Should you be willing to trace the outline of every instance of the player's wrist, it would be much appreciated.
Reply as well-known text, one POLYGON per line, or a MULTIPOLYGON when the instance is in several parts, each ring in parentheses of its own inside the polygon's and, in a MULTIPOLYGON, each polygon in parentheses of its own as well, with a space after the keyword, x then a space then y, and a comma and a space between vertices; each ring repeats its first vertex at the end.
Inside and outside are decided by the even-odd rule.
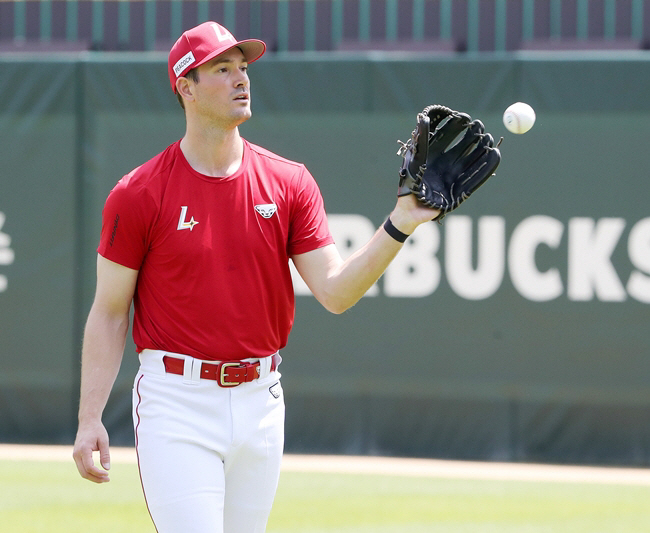
POLYGON ((416 229, 418 224, 413 221, 407 214, 395 209, 389 216, 384 224, 385 230, 398 241, 405 242, 401 239, 404 234, 407 237, 411 235, 416 229), (391 230, 395 234, 400 238, 396 238, 395 235, 391 234, 391 230))
MULTIPOLYGON (((389 216, 392 225, 404 234, 411 235, 422 222, 419 217, 419 210, 423 211, 418 204, 418 202, 412 194, 398 198, 397 204, 389 216)), ((432 211, 427 208, 425 212, 429 213, 432 211)))
POLYGON ((392 222, 390 216, 389 216, 384 223, 383 227, 387 234, 391 237, 396 241, 403 244, 410 235, 403 232, 396 227, 392 222))
POLYGON ((85 426, 102 425, 102 419, 103 409, 99 407, 92 405, 84 405, 85 401, 80 407, 78 414, 78 423, 85 426))

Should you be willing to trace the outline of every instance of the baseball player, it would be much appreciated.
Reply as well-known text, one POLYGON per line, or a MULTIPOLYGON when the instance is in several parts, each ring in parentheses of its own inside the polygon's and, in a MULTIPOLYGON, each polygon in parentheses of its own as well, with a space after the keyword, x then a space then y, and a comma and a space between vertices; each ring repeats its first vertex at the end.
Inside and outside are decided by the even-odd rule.
MULTIPOLYGON (((294 297, 288 263, 290 258, 319 302, 331 312, 340 313, 354 305, 377 280, 416 227, 443 212, 422 202, 412 193, 400 196, 389 218, 364 247, 344 262, 339 254, 328 229, 323 200, 314 179, 304 165, 283 158, 241 138, 238 126, 251 117, 251 94, 247 66, 264 55, 265 44, 258 40, 237 41, 225 27, 209 21, 185 32, 170 49, 168 67, 171 87, 185 111, 186 129, 184 137, 121 179, 107 197, 98 251, 96 293, 84 333, 78 431, 72 456, 82 477, 99 484, 109 481, 109 438, 101 417, 122 360, 131 308, 134 304, 133 336, 141 362, 133 388, 133 418, 138 461, 146 503, 157 531, 164 533, 247 533, 264 532, 278 482, 284 439, 284 403, 279 367, 294 317, 294 297), (92 451, 99 451, 100 465, 93 464, 92 451)), ((404 146, 407 153, 421 157, 412 140, 404 146)))

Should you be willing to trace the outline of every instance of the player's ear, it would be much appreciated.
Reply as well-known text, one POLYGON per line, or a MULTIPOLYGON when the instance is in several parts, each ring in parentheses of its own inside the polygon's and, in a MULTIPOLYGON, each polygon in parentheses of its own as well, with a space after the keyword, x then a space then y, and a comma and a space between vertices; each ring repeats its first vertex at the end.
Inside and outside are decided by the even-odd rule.
POLYGON ((194 99, 193 92, 193 87, 191 81, 184 77, 179 77, 176 81, 176 91, 184 100, 188 100, 192 101, 194 99))

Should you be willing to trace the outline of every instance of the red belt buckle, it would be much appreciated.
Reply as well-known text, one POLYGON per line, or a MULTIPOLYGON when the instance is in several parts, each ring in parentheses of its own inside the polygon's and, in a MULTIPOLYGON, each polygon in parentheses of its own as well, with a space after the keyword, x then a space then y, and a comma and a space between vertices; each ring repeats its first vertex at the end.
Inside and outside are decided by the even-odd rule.
POLYGON ((227 376, 226 373, 226 369, 232 367, 238 367, 243 365, 239 362, 221 362, 219 366, 218 382, 219 386, 227 388, 236 386, 242 383, 241 381, 233 381, 235 382, 226 381, 227 376))

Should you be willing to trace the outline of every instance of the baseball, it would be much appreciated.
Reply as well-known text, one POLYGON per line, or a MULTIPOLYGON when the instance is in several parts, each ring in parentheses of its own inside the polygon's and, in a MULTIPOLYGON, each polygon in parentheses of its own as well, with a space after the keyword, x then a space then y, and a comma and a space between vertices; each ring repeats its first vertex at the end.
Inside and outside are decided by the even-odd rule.
POLYGON ((505 111, 503 117, 503 121, 506 128, 511 132, 517 134, 523 134, 530 130, 534 124, 536 119, 536 115, 535 112, 531 106, 522 102, 516 102, 508 107, 505 111))

